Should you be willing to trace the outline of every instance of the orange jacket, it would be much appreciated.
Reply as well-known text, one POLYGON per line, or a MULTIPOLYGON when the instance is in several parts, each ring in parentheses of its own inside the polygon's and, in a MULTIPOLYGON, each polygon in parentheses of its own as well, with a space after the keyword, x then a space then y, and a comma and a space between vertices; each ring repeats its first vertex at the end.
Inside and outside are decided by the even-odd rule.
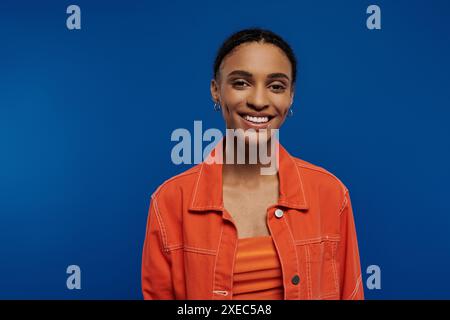
MULTIPOLYGON (((144 299, 231 299, 233 290, 233 271, 237 242, 237 232, 232 217, 223 206, 222 195, 222 165, 203 162, 164 182, 151 196, 142 261, 142 289, 144 299)), ((284 289, 284 299, 364 299, 364 295, 356 233, 349 192, 343 183, 326 170, 294 157, 279 144, 279 202, 267 209, 267 223, 278 253, 282 269, 284 289)))

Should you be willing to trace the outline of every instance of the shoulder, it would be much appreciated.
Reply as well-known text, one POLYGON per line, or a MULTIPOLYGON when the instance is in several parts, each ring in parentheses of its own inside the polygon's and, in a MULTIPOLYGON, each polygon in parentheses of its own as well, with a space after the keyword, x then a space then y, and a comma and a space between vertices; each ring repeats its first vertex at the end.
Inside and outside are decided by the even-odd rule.
POLYGON ((183 220, 182 213, 186 207, 187 207, 196 183, 201 166, 200 165, 196 165, 166 180, 156 188, 156 190, 151 194, 150 203, 150 208, 153 208, 155 214, 168 243, 177 242, 179 233, 178 231, 182 221, 183 220))
POLYGON ((152 193, 151 198, 153 199, 158 198, 163 198, 168 195, 172 196, 178 192, 184 191, 182 189, 192 190, 197 180, 198 175, 201 169, 201 164, 198 164, 176 175, 169 178, 159 185, 156 190, 152 193))
POLYGON ((315 189, 318 188, 322 189, 322 191, 326 191, 331 192, 341 199, 344 199, 345 195, 348 191, 346 185, 335 175, 326 169, 320 166, 316 165, 304 160, 294 156, 291 156, 297 167, 301 176, 303 182, 315 189))

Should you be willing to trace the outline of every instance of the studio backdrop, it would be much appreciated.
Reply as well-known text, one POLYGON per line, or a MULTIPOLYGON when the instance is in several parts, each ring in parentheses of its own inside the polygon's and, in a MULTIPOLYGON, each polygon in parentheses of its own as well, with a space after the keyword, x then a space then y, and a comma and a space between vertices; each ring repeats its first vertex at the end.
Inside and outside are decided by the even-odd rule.
POLYGON ((449 183, 450 179, 450 31, 449 22, 450 2, 445 0, 351 1, 92 1, 0 1, 0 299, 141 299, 141 260, 150 196, 166 179, 193 166, 195 162, 178 165, 172 162, 171 153, 176 142, 170 140, 174 130, 184 127, 204 148, 207 144, 193 128, 201 122, 201 134, 210 128, 224 129, 223 118, 214 109, 209 87, 214 57, 222 41, 233 32, 248 27, 263 27, 278 33, 290 43, 298 58, 298 77, 293 105, 294 115, 286 120, 279 138, 292 155, 327 169, 338 177, 350 190, 359 245, 365 297, 369 299, 450 299, 450 242, 448 238, 450 227, 449 183), (78 275, 78 287, 71 287, 73 275, 78 275))

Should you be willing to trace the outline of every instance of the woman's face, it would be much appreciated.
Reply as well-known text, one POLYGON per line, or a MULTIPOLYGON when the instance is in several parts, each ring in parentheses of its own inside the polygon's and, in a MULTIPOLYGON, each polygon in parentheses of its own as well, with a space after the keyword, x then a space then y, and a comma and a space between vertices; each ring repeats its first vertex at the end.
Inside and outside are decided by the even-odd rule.
POLYGON ((269 140, 272 134, 271 130, 280 128, 285 119, 294 96, 294 89, 292 85, 292 67, 290 61, 283 51, 274 44, 251 42, 239 45, 229 54, 223 60, 216 80, 211 80, 211 94, 215 102, 220 102, 227 129, 255 129, 255 135, 250 135, 250 141, 261 143, 260 139, 269 140), (269 136, 261 135, 260 129, 267 129, 269 136))

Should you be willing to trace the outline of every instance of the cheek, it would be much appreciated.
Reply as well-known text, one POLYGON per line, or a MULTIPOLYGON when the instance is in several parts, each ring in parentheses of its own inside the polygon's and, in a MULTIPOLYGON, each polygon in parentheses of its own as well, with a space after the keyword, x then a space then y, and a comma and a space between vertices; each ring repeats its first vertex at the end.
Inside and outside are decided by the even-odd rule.
POLYGON ((230 86, 226 86, 223 90, 222 93, 223 101, 227 104, 230 109, 232 109, 238 105, 245 103, 246 103, 248 94, 248 90, 238 90, 234 89, 230 86))
POLYGON ((288 109, 289 111, 290 101, 290 96, 288 95, 282 95, 284 96, 279 95, 279 96, 273 98, 273 102, 276 107, 278 113, 283 116, 287 115, 288 109))

